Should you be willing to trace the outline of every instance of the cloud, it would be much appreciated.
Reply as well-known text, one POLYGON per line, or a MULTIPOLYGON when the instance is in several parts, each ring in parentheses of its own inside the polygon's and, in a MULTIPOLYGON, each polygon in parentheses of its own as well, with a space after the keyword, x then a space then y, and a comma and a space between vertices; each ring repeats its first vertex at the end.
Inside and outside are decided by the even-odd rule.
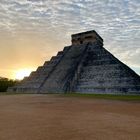
MULTIPOLYGON (((132 67, 140 67, 140 49, 139 51, 140 39, 140 4, 139 0, 77 0, 31 0, 1 0, 0 5, 0 34, 6 33, 10 37, 16 37, 21 35, 19 34, 32 35, 36 35, 43 40, 44 38, 44 42, 50 42, 52 45, 54 51, 59 49, 61 45, 69 44, 70 36, 73 33, 95 29, 104 39, 105 43, 105 47, 115 54, 119 58, 127 64, 132 67), (56 45, 51 42, 59 42, 56 45)), ((140 68, 139 71, 140 74, 140 68)))

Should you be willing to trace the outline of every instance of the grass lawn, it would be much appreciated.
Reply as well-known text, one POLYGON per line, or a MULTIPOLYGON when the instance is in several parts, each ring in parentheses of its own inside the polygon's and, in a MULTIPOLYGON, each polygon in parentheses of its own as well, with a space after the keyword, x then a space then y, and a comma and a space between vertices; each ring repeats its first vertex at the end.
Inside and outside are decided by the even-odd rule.
MULTIPOLYGON (((65 94, 42 94, 45 95, 51 95, 55 96, 55 95, 57 96, 61 95, 59 96, 70 97, 77 97, 90 98, 105 99, 115 100, 119 100, 134 101, 140 101, 140 95, 122 95, 118 94, 120 95, 110 94, 89 94, 85 93, 87 94, 75 93, 69 93, 65 94)), ((4 92, 0 92, 0 96, 3 95, 25 95, 23 94, 27 95, 31 95, 31 93, 12 93, 4 92)))
POLYGON ((4 92, 0 92, 0 95, 14 95, 18 93, 12 93, 4 92))
POLYGON ((108 94, 84 94, 76 93, 78 94, 72 93, 68 93, 70 94, 64 94, 64 96, 71 97, 82 97, 93 98, 104 99, 119 100, 134 101, 140 101, 140 95, 122 95, 118 94, 120 95, 108 94))
MULTIPOLYGON (((27 95, 30 93, 14 93, 4 92, 0 92, 0 96, 5 95, 25 95, 23 94, 27 95)), ((31 92, 30 94, 32 94, 31 92)))

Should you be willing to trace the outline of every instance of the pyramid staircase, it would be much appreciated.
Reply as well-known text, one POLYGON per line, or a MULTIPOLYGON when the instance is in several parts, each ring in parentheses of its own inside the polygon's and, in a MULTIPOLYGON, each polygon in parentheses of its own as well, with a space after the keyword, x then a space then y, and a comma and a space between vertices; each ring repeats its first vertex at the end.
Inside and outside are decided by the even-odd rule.
POLYGON ((70 46, 66 46, 68 47, 64 47, 63 51, 58 52, 57 55, 52 57, 50 61, 46 61, 43 66, 39 66, 36 71, 32 72, 29 77, 25 77, 21 82, 22 83, 20 83, 15 86, 8 89, 9 92, 13 92, 12 91, 16 92, 33 93, 38 93, 38 91, 40 87, 42 84, 46 79, 52 72, 59 63, 65 54, 70 48, 70 46))

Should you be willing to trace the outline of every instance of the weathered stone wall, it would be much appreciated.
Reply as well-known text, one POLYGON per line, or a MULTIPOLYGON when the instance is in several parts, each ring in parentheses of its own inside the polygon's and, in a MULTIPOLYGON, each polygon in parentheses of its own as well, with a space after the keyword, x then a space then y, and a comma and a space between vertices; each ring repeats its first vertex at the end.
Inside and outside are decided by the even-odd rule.
POLYGON ((78 45, 91 42, 94 42, 98 40, 98 42, 99 40, 102 44, 103 40, 95 31, 88 31, 90 32, 85 32, 77 34, 73 34, 72 37, 72 45, 78 45))
POLYGON ((84 52, 85 48, 85 45, 75 45, 74 47, 73 45, 63 58, 51 74, 46 80, 41 89, 40 92, 43 93, 47 92, 48 93, 61 93, 66 91, 68 87, 66 85, 67 81, 72 77, 74 72, 77 65, 80 60, 81 56, 84 52))
POLYGON ((124 64, 121 62, 106 50, 104 49, 102 45, 97 43, 93 43, 93 45, 89 47, 89 50, 87 56, 84 61, 83 63, 82 71, 78 80, 77 86, 74 91, 74 92, 85 93, 140 93, 140 78, 137 74, 124 64))

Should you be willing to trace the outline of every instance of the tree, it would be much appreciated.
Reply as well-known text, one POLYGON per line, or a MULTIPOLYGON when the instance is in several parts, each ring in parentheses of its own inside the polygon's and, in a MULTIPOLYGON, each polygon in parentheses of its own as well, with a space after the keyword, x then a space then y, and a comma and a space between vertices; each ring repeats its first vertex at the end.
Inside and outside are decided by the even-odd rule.
POLYGON ((15 84, 19 82, 19 81, 7 79, 8 78, 0 78, 0 92, 6 92, 9 86, 10 87, 15 85, 15 84))

